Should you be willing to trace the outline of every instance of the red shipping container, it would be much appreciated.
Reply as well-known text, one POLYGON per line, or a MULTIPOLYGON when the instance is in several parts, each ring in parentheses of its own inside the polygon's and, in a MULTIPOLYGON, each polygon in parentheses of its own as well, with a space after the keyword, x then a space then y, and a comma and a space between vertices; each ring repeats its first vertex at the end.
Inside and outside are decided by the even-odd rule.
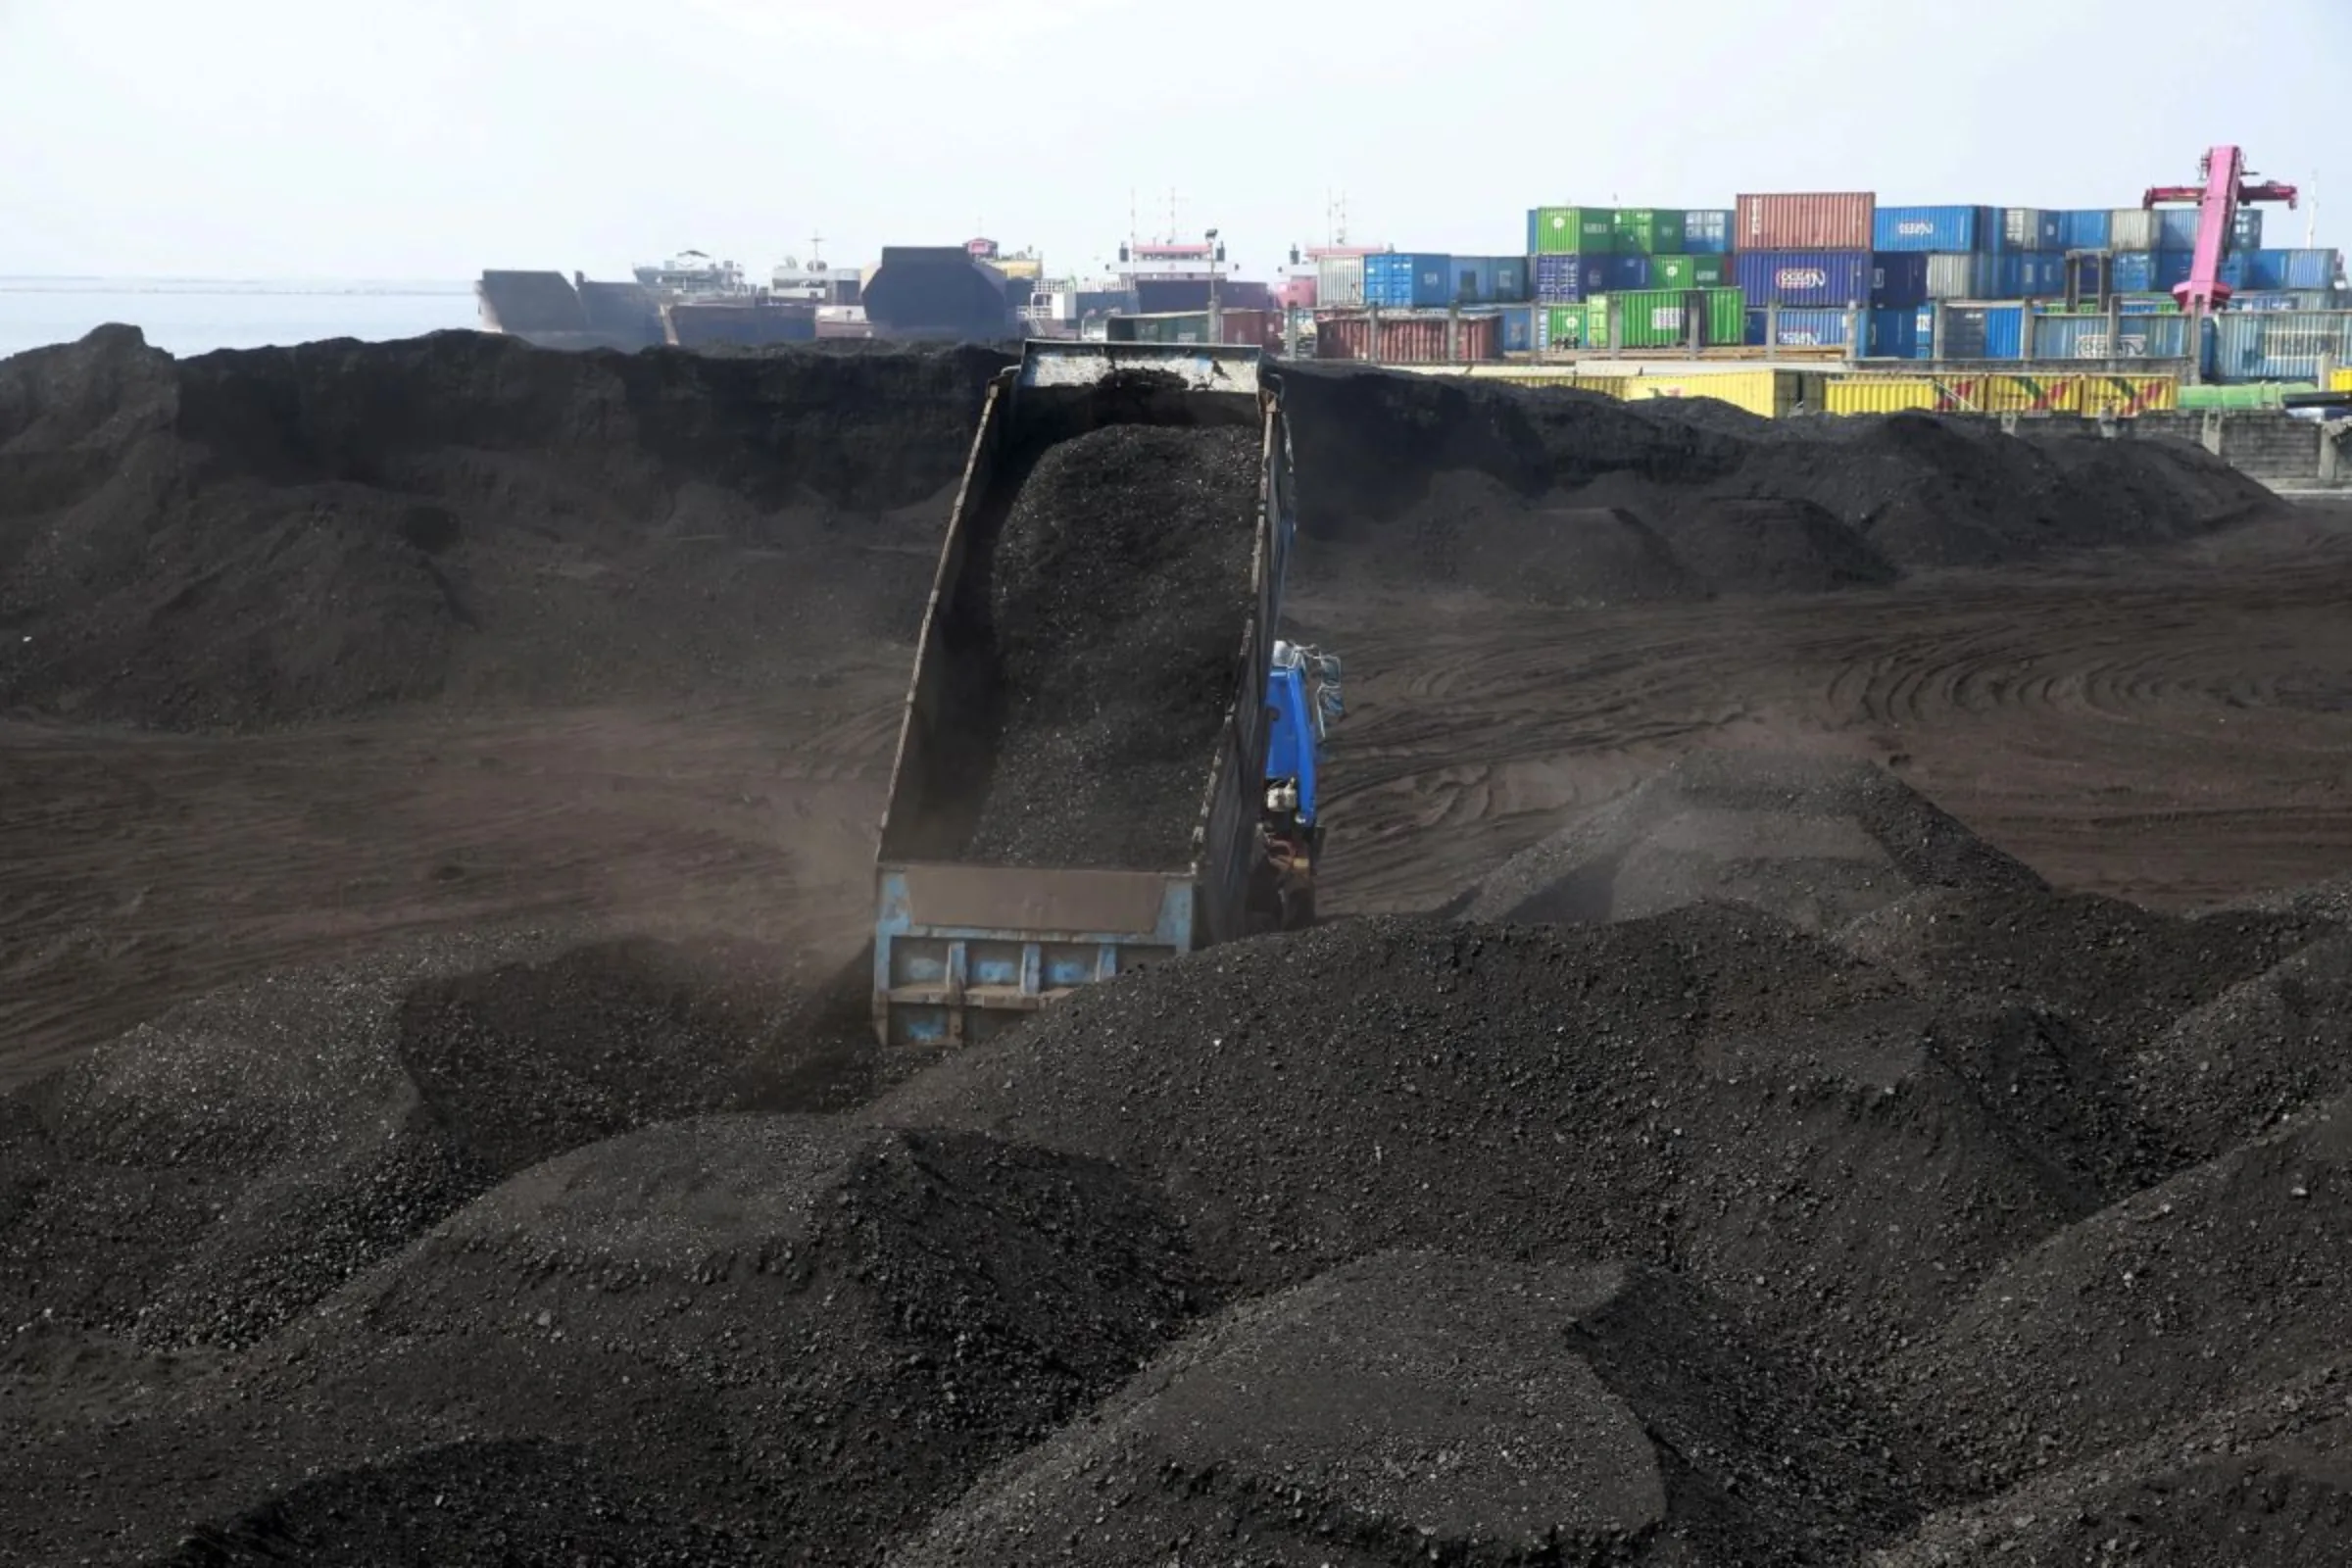
POLYGON ((1738 197, 1732 250, 1833 250, 1867 251, 1873 248, 1876 194, 1868 192, 1832 193, 1742 194, 1738 197))
POLYGON ((1318 317, 1316 354, 1319 359, 1363 361, 1369 359, 1385 364, 1428 364, 1487 361, 1500 358, 1500 318, 1494 315, 1451 317, 1441 316, 1388 317, 1381 318, 1378 354, 1369 353, 1371 318, 1365 315, 1334 315, 1318 317))
POLYGON ((1253 346, 1278 354, 1283 346, 1283 317, 1281 311, 1252 309, 1249 310, 1222 310, 1219 318, 1221 338, 1225 344, 1253 346))

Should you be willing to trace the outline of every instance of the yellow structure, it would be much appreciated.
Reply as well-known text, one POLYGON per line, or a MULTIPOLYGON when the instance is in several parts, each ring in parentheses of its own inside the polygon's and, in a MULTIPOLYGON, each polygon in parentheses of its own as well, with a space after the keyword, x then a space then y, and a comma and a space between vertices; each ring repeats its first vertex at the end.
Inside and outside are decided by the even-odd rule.
POLYGON ((2034 375, 1988 374, 1984 375, 1872 376, 1841 377, 1829 382, 1824 404, 1834 414, 1884 414, 1907 411, 1987 414, 2070 414, 2125 416, 2179 408, 2178 377, 2088 374, 2034 375))
POLYGON ((2340 392, 2352 392, 2352 368, 2334 369, 2330 376, 2329 390, 2340 392))

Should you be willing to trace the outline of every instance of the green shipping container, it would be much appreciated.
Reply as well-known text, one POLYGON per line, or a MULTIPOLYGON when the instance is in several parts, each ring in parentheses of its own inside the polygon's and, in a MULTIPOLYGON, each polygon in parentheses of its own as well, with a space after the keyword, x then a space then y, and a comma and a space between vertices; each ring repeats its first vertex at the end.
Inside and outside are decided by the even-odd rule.
POLYGON ((1711 288, 1724 286, 1728 280, 1727 257, 1719 255, 1661 255, 1652 257, 1650 267, 1651 282, 1654 289, 1711 288))
POLYGON ((1683 254, 1686 246, 1686 213, 1681 210, 1625 209, 1616 211, 1612 221, 1619 253, 1637 253, 1654 256, 1683 254))
POLYGON ((1702 312, 1700 346, 1731 346, 1742 343, 1745 331, 1744 297, 1734 287, 1690 290, 1643 290, 1616 296, 1618 348, 1674 348, 1690 343, 1690 310, 1702 312))
POLYGON ((1588 323, 1594 306, 1589 304, 1548 307, 1544 317, 1544 336, 1538 346, 1540 350, 1581 350, 1592 346, 1587 335, 1588 323))
POLYGON ((1541 207, 1531 211, 1531 240, 1536 254, 1612 254, 1618 249, 1612 210, 1581 207, 1541 207))

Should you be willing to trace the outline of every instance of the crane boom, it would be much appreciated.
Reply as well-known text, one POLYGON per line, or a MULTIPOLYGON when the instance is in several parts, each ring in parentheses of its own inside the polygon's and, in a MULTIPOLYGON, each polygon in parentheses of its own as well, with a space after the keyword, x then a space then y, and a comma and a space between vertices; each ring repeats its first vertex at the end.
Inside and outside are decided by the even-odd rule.
POLYGON ((2143 196, 2143 209, 2152 209, 2163 203, 2197 203, 2201 212, 2189 277, 2172 290, 2185 312, 2198 316, 2226 304, 2232 291, 2220 273, 2234 226, 2238 206, 2250 202, 2282 202, 2291 209, 2297 205, 2299 192, 2294 185, 2273 182, 2250 183, 2242 148, 2227 145, 2210 148, 2199 167, 2203 185, 2150 187, 2143 196))

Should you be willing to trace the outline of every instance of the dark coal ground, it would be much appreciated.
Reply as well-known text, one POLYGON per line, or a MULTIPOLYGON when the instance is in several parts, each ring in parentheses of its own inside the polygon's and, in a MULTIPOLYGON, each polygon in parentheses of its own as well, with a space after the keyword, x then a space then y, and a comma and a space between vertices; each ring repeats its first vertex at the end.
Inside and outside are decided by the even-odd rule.
MULTIPOLYGON (((244 984, 167 1013, 0 1102, 0 1562, 1610 1563, 2336 1562, 2351 1512, 2345 943, 2341 891, 2186 916, 2061 891, 1877 769, 1770 755, 1690 762, 1493 872, 1464 902, 1480 919, 1368 918, 1215 951, 1093 991, 870 1102, 873 1063, 843 1044, 862 976, 816 989, 786 954, 521 930, 469 931, 244 984)), ((569 358, 462 336, 172 363, 118 336, 0 365, 0 621, 5 700, 34 711, 179 728, 564 700, 799 674, 858 625, 903 634, 930 558, 881 541, 935 534, 989 359, 933 355, 569 358), (701 507, 737 529, 698 567, 648 518, 701 507), (857 387, 908 422, 859 421, 857 387)), ((1444 582, 1504 598, 1823 589, 1954 563, 2159 542, 2225 525, 2260 497, 2187 448, 2014 441, 1936 418, 1795 431, 1580 398, 1301 369, 1290 374, 1314 571, 1327 581, 1444 582)))

